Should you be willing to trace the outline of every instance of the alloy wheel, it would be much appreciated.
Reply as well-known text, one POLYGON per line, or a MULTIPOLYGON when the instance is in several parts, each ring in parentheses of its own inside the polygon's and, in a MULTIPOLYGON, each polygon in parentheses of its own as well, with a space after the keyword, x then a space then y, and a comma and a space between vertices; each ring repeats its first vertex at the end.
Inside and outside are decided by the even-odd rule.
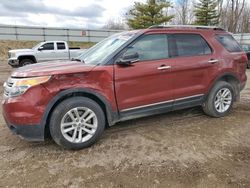
POLYGON ((63 117, 61 121, 61 132, 65 139, 72 143, 82 143, 88 141, 95 133, 97 129, 98 123, 97 117, 95 113, 90 109, 86 107, 77 107, 68 111, 63 117))
POLYGON ((219 113, 223 113, 227 111, 230 107, 232 103, 232 94, 231 90, 230 90, 227 88, 223 88, 221 89, 220 89, 217 93, 215 97, 214 104, 215 108, 219 113))

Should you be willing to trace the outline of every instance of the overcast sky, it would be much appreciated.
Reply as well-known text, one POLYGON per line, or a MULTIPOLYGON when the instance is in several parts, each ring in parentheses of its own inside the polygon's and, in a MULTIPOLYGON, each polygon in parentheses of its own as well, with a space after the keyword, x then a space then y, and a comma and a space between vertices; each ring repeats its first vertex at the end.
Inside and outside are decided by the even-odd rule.
MULTIPOLYGON (((109 19, 116 20, 120 20, 129 8, 133 5, 135 0, 4 0, 0 0, 0 24, 24 25, 41 26, 61 27, 90 28, 99 28, 103 26, 109 19)), ((145 2, 145 0, 136 0, 138 2, 145 2)))

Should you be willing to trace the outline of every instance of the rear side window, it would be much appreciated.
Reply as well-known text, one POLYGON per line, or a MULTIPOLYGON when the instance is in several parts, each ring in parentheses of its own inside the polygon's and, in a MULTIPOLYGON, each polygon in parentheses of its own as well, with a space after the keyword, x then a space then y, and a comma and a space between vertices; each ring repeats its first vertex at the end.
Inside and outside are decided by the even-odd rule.
POLYGON ((213 52, 207 43, 203 38, 203 37, 198 34, 173 34, 175 35, 171 35, 171 39, 169 41, 171 45, 171 56, 174 57, 193 56, 203 55, 210 54, 213 52))
POLYGON ((240 46, 236 40, 230 35, 217 35, 216 38, 224 47, 225 48, 230 52, 240 52, 242 51, 240 46))
POLYGON ((65 50, 66 49, 65 44, 66 43, 57 43, 57 49, 60 50, 65 50))
POLYGON ((43 48, 43 50, 54 50, 54 43, 47 43, 42 46, 43 48))

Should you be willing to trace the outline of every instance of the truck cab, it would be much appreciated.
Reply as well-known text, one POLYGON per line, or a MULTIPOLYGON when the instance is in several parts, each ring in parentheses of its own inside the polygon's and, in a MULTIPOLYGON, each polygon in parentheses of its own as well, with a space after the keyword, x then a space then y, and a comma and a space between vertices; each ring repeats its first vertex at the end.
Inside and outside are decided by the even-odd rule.
POLYGON ((12 66, 23 66, 28 64, 32 64, 46 61, 61 60, 68 60, 72 58, 75 58, 81 54, 84 50, 80 50, 80 48, 69 48, 68 43, 64 41, 45 41, 47 42, 42 42, 30 49, 22 49, 10 50, 8 54, 9 54, 9 58, 8 63, 12 66))
POLYGON ((64 60, 69 59, 69 48, 67 43, 63 41, 53 41, 49 42, 43 42, 38 44, 34 50, 36 51, 36 55, 37 59, 41 61, 54 60, 64 60))

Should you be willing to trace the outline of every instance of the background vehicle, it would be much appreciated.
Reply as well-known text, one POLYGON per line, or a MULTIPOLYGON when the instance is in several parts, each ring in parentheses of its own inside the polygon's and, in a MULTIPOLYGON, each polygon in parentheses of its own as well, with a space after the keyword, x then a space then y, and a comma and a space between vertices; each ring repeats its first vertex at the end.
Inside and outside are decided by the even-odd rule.
POLYGON ((31 49, 20 49, 10 50, 8 53, 9 57, 8 62, 9 65, 14 66, 23 66, 29 64, 37 63, 45 61, 58 60, 69 60, 69 59, 78 57, 81 53, 85 51, 85 49, 75 48, 70 48, 67 43, 68 42, 60 41, 48 41, 46 42, 42 42, 38 44, 31 49))
POLYGON ((250 70, 250 44, 242 44, 241 46, 244 51, 246 52, 248 59, 248 65, 247 66, 250 70))
POLYGON ((205 113, 212 117, 223 117, 229 113, 233 104, 240 97, 240 92, 245 86, 247 78, 246 71, 247 57, 233 37, 222 29, 215 27, 187 26, 183 27, 174 26, 170 27, 156 26, 145 30, 131 31, 115 35, 95 45, 75 61, 67 62, 51 62, 23 67, 16 70, 4 85, 3 115, 10 129, 14 132, 30 140, 43 140, 48 130, 55 142, 64 147, 72 149, 80 149, 91 145, 96 142, 101 135, 106 125, 111 126, 120 121, 196 106, 202 106, 205 113))

